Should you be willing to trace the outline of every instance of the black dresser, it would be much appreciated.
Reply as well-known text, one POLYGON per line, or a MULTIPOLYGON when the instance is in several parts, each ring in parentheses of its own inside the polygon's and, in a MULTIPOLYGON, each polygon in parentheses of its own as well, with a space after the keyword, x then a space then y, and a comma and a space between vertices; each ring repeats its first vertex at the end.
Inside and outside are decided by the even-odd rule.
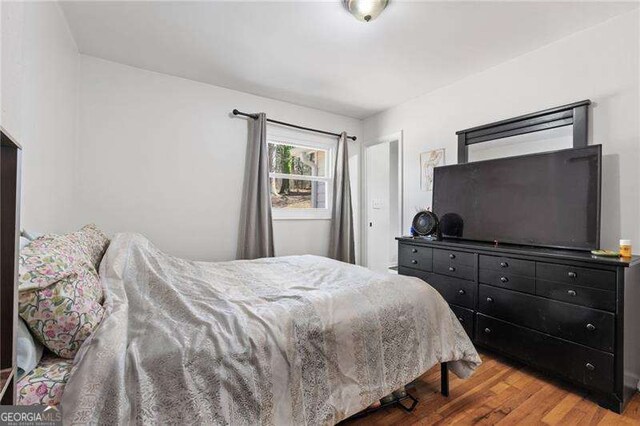
POLYGON ((423 279, 442 294, 475 344, 520 361, 556 377, 564 379, 586 390, 592 399, 613 411, 620 412, 636 390, 640 376, 640 256, 625 260, 614 258, 597 258, 586 252, 514 246, 496 246, 486 243, 464 242, 457 240, 431 241, 423 238, 397 237, 399 245, 399 273, 423 279))

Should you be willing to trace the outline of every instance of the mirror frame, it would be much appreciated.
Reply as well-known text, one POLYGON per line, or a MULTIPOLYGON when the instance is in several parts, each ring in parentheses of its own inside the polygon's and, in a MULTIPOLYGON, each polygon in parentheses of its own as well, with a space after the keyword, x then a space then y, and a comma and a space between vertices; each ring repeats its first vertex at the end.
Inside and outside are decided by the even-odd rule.
POLYGON ((573 148, 586 147, 588 144, 588 108, 592 101, 585 100, 536 112, 455 132, 458 138, 458 164, 468 163, 468 146, 474 144, 495 140, 518 135, 542 131, 565 126, 573 126, 573 148))

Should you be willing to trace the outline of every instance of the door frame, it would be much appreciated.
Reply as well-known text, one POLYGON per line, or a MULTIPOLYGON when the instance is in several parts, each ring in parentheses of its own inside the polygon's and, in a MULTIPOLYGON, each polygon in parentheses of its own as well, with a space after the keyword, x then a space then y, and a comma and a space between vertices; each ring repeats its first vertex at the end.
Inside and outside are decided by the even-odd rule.
POLYGON ((388 143, 397 141, 398 145, 398 222, 397 235, 401 237, 403 230, 403 208, 404 204, 403 185, 403 160, 404 156, 403 141, 403 130, 399 131, 362 144, 361 165, 362 175, 362 189, 360 199, 360 216, 362 241, 360 248, 361 264, 368 267, 368 252, 367 248, 368 242, 368 222, 367 218, 368 202, 367 168, 366 151, 369 147, 384 143, 388 143))

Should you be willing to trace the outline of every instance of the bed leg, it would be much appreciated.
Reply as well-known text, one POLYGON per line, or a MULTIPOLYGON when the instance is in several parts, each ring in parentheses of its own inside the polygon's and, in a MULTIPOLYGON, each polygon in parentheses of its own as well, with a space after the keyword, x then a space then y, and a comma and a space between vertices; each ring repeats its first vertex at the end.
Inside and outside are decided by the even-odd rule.
POLYGON ((441 362, 441 394, 446 397, 450 396, 449 395, 449 382, 448 369, 447 362, 443 362, 442 364, 441 362))

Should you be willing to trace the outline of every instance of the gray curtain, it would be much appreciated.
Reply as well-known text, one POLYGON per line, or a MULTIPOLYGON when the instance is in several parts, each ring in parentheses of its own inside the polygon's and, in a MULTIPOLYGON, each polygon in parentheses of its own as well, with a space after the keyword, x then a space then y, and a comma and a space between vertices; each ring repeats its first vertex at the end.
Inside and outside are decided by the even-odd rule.
POLYGON ((348 143, 346 131, 339 137, 334 174, 333 203, 330 236, 329 257, 344 262, 355 264, 355 255, 354 232, 350 185, 348 158, 348 143))
POLYGON ((243 197, 237 255, 239 259, 253 259, 274 256, 274 248, 270 194, 268 147, 266 137, 266 117, 265 113, 259 113, 257 118, 249 122, 249 134, 245 174, 243 197))

